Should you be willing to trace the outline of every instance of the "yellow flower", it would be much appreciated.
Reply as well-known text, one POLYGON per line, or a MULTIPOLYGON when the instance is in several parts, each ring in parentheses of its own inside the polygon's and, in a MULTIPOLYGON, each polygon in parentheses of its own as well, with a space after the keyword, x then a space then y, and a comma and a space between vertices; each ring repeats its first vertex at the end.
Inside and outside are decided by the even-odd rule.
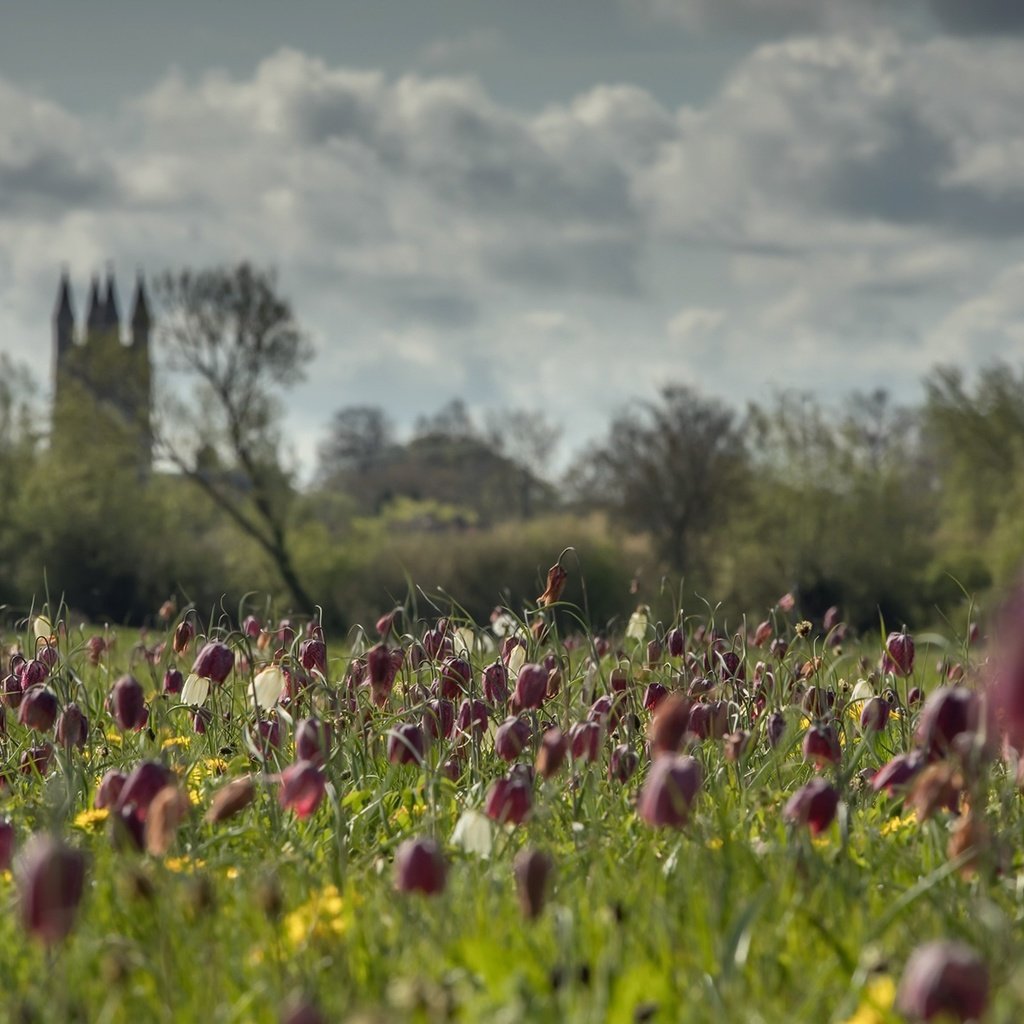
POLYGON ((177 873, 188 873, 201 868, 205 866, 205 861, 200 858, 194 859, 186 855, 186 856, 167 858, 164 862, 165 866, 170 870, 177 873))
POLYGON ((283 936, 286 943, 295 948, 313 941, 329 941, 343 938, 350 926, 356 901, 353 897, 346 903, 336 886, 328 885, 310 898, 307 902, 286 915, 283 922, 283 936))
POLYGON ((723 846, 723 840, 719 837, 710 837, 705 844, 706 848, 710 850, 720 850, 723 846))
POLYGON ((413 819, 421 817, 426 811, 426 806, 422 803, 416 803, 410 807, 406 806, 399 807, 391 816, 390 821, 394 824, 400 827, 407 827, 412 824, 413 819))
POLYGON ((109 813, 108 809, 105 808, 101 809, 88 809, 84 810, 77 815, 73 822, 73 827, 92 833, 97 833, 101 831, 108 817, 109 813))
POLYGON ((901 833, 912 829, 916 830, 918 824, 916 814, 912 813, 901 817, 894 817, 890 819, 881 827, 880 832, 881 836, 887 836, 896 833, 901 833))
POLYGON ((122 737, 120 733, 114 730, 108 730, 106 733, 106 739, 108 743, 117 746, 122 746, 122 737))
POLYGON ((191 736, 172 736, 162 741, 161 748, 166 749, 174 747, 188 747, 191 742, 191 736))
POLYGON ((855 1012, 844 1024, 886 1024, 891 1019, 888 1013, 894 1003, 896 991, 895 981, 888 975, 880 975, 869 981, 864 990, 860 1004, 855 1012))

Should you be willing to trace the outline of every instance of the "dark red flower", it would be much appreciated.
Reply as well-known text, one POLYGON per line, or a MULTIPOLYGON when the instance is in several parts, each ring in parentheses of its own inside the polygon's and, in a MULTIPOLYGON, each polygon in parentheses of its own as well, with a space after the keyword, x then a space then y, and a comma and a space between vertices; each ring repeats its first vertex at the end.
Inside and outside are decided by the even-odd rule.
POLYGON ((447 865, 441 849, 433 839, 425 838, 406 839, 399 847, 395 856, 395 889, 401 892, 419 892, 429 896, 442 893, 446 885, 447 865))
POLYGON ((783 810, 783 819, 793 824, 807 825, 812 835, 817 835, 828 828, 834 819, 838 807, 839 795, 833 786, 821 778, 815 778, 803 786, 790 797, 783 810))
POLYGON ((534 848, 525 848, 517 854, 513 864, 513 868, 520 905, 524 917, 530 921, 538 917, 543 909, 550 875, 553 867, 553 861, 548 854, 534 848))
POLYGON ((913 639, 904 628, 900 633, 892 632, 887 637, 882 663, 883 672, 890 673, 903 677, 910 675, 913 669, 915 657, 915 647, 913 639))
POLYGON ((279 801, 283 808, 293 810, 297 817, 306 818, 313 814, 324 797, 326 790, 325 778, 319 766, 311 761, 301 760, 287 767, 280 775, 279 801))
POLYGON ((495 735, 495 751, 499 757, 508 762, 515 761, 529 743, 532 735, 530 725, 525 721, 514 716, 506 719, 497 729, 495 735))
POLYGON ((119 729, 125 731, 142 729, 148 721, 148 712, 145 702, 145 695, 141 685, 132 675, 125 675, 118 679, 111 690, 108 701, 108 705, 113 718, 119 729))
POLYGON ((640 794, 637 809, 640 817, 649 825, 656 827, 666 826, 679 828, 685 826, 689 818, 690 810, 702 785, 703 778, 700 764, 692 756, 664 754, 655 758, 640 794))
POLYGON ((897 991, 896 1006, 901 1013, 914 1020, 978 1021, 982 1018, 988 1006, 990 985, 988 969, 978 953, 964 943, 941 940, 927 943, 915 949, 908 960, 897 991))
POLYGON ((548 672, 542 665, 532 663, 528 663, 523 665, 518 674, 512 701, 513 711, 517 713, 523 710, 539 708, 543 703, 547 694, 548 672))
POLYGON ((485 812, 488 817, 501 824, 508 823, 515 825, 521 824, 529 815, 532 805, 532 790, 528 782, 520 775, 511 774, 496 780, 490 787, 485 804, 485 812))
POLYGON ((541 738, 535 763, 535 769, 542 778, 549 779, 559 771, 563 764, 568 750, 568 741, 564 734, 557 728, 551 728, 546 730, 541 738))
POLYGON ((216 684, 222 684, 231 672, 234 666, 234 654, 227 645, 219 641, 210 641, 202 647, 193 664, 192 672, 201 678, 205 678, 216 684))
POLYGON ((56 736, 57 742, 66 747, 77 747, 81 750, 85 745, 88 735, 88 720, 77 703, 73 702, 68 704, 58 719, 56 725, 56 736))
POLYGON ((28 932, 46 945, 52 945, 64 939, 72 929, 83 894, 86 864, 84 855, 56 838, 48 835, 36 835, 30 839, 18 860, 16 871, 23 924, 28 932))
POLYGON ((21 724, 40 732, 48 732, 53 728, 58 712, 58 704, 56 696, 53 691, 42 685, 38 684, 27 687, 23 691, 18 717, 21 724))
POLYGON ((426 739, 422 727, 416 723, 408 722, 397 725, 389 732, 387 748, 388 760, 393 764, 422 764, 426 749, 426 739))

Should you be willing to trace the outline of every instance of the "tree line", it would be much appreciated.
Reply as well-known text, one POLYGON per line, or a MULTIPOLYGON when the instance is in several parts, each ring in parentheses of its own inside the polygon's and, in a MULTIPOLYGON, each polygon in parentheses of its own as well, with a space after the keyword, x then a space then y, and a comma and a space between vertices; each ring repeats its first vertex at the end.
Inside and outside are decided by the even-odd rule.
MULTIPOLYGON (((561 428, 540 410, 495 410, 478 423, 460 399, 420 418, 411 434, 401 437, 384 408, 355 404, 335 411, 311 483, 301 487, 285 456, 281 428, 283 400, 314 358, 311 344, 272 273, 243 265, 165 275, 157 281, 157 351, 172 383, 154 416, 156 471, 141 479, 131 444, 82 445, 72 452, 49 448, 37 382, 3 355, 0 367, 0 601, 14 616, 42 598, 63 598, 86 618, 144 622, 168 596, 203 607, 271 594, 279 608, 322 617, 335 629, 366 620, 390 602, 451 592, 482 622, 493 606, 530 600, 541 573, 562 548, 572 546, 586 577, 588 591, 565 595, 586 603, 595 627, 642 601, 671 613, 680 602, 721 601, 730 614, 761 614, 785 590, 796 592, 806 615, 837 605, 855 626, 928 622, 1014 578, 1024 554, 1024 368, 994 363, 969 375, 956 368, 937 368, 924 380, 924 399, 916 406, 899 405, 883 390, 849 396, 840 406, 826 406, 809 393, 779 392, 742 409, 673 382, 614 416, 606 432, 554 472, 561 428)), ((97 411, 82 403, 81 437, 88 439, 97 411)))

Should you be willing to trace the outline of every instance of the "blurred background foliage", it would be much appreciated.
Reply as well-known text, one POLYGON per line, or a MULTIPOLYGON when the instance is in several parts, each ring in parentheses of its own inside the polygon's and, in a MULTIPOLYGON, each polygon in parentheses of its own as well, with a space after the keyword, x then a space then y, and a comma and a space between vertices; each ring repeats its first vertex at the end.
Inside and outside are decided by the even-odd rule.
POLYGON ((896 406, 884 391, 852 395, 836 408, 803 393, 778 393, 742 410, 677 384, 612 416, 607 434, 570 458, 557 459, 561 430, 545 412, 495 409, 479 423, 462 400, 447 403, 401 438, 384 409, 353 405, 334 412, 312 481, 300 487, 277 445, 278 382, 270 375, 261 393, 258 461, 201 436, 187 457, 157 458, 153 472, 139 472, 137 454, 116 431, 105 437, 86 399, 76 406, 82 445, 49 447, 47 412, 31 375, 3 358, 0 375, 0 602, 12 619, 50 595, 89 620, 144 624, 166 598, 234 609, 245 594, 269 595, 280 612, 307 611, 296 592, 312 596, 332 631, 366 623, 413 595, 421 610, 449 594, 480 624, 500 605, 520 610, 541 592, 547 567, 568 547, 569 601, 586 608, 590 627, 600 632, 644 602, 665 622, 679 609, 705 612, 705 598, 734 624, 743 612, 760 619, 786 590, 796 593, 801 613, 816 618, 833 604, 856 629, 930 624, 1011 581, 1024 561, 1024 370, 997 363, 969 375, 952 368, 938 368, 925 381, 919 407, 896 406), (257 502, 268 493, 275 499, 264 525, 257 502), (291 587, 280 569, 283 556, 295 576, 291 587))

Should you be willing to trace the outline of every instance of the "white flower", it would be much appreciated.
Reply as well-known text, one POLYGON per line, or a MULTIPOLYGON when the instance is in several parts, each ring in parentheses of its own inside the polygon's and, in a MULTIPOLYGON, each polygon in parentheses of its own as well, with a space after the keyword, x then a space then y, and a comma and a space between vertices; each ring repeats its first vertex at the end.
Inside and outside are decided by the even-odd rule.
POLYGON ((519 644, 514 647, 509 656, 508 665, 508 669, 510 676, 514 679, 526 661, 527 651, 525 645, 519 644))
POLYGON ((475 855, 485 859, 490 857, 493 846, 493 827, 491 821, 481 812, 471 809, 463 812, 456 824, 451 837, 451 844, 467 853, 475 855))
POLYGON ((270 665, 256 674, 252 683, 247 688, 247 695, 251 700, 254 695, 256 706, 264 709, 272 707, 277 703, 285 689, 285 676, 279 665, 270 665))
POLYGON ((49 638, 53 633, 53 626, 49 619, 43 615, 39 615, 33 621, 33 632, 35 639, 49 638))
POLYGON ((204 704, 209 693, 210 681, 192 672, 185 680, 181 693, 181 703, 193 706, 200 706, 204 704))
POLYGON ((647 632, 648 622, 648 610, 646 606, 640 605, 630 617, 625 633, 626 638, 641 641, 645 638, 647 632))

